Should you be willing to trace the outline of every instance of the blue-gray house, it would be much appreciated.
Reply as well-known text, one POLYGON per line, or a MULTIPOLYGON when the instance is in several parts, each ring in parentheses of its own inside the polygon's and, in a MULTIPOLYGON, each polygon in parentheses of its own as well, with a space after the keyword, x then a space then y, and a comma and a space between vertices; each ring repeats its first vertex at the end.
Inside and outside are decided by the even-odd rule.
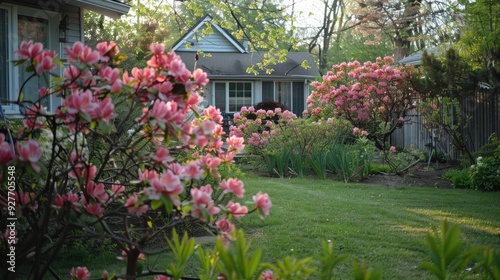
POLYGON ((247 68, 261 61, 261 54, 249 51, 246 42, 239 42, 227 31, 212 21, 212 17, 207 15, 192 27, 173 45, 172 50, 179 54, 190 70, 200 68, 207 72, 210 82, 204 90, 204 97, 209 105, 214 105, 223 112, 231 114, 239 111, 242 106, 252 106, 262 101, 273 100, 285 105, 299 116, 306 108, 306 100, 310 93, 309 85, 312 80, 320 75, 315 62, 309 53, 303 52, 289 52, 285 62, 274 66, 271 75, 261 70, 257 75, 247 72, 247 68), (305 69, 300 65, 306 60, 310 68, 305 69), (210 27, 212 32, 205 32, 210 27))

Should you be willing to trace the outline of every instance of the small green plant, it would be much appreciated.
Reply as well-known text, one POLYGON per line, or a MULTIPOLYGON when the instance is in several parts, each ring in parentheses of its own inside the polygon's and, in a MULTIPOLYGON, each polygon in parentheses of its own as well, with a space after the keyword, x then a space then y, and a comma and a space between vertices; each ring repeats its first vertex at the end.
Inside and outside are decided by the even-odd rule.
POLYGON ((427 244, 431 251, 431 261, 425 262, 421 264, 421 268, 430 272, 439 280, 455 279, 457 273, 464 268, 468 260, 468 255, 463 252, 464 245, 460 239, 460 231, 458 225, 454 224, 450 224, 447 220, 443 220, 441 227, 441 231, 434 230, 434 234, 428 234, 427 239, 427 244))
POLYGON ((443 176, 443 177, 451 182, 453 187, 455 188, 466 189, 470 189, 472 185, 470 176, 469 169, 449 169, 443 176))
POLYGON ((316 148, 309 157, 309 163, 312 168, 316 174, 320 179, 326 179, 327 171, 327 161, 329 157, 329 151, 324 149, 316 148))
POLYGON ((379 270, 374 270, 367 266, 366 262, 364 261, 359 262, 354 260, 352 263, 353 271, 353 278, 356 280, 378 280, 382 278, 382 272, 379 270))
POLYGON ((371 164, 370 167, 369 174, 373 174, 390 173, 391 171, 391 169, 389 165, 385 164, 371 164))

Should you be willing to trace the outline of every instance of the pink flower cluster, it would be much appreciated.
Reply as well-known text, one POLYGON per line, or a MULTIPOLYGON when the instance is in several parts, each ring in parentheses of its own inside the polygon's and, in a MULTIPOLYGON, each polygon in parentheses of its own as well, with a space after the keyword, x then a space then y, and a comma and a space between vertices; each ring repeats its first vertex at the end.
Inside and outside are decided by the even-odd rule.
POLYGON ((409 66, 392 66, 393 59, 388 56, 383 59, 378 58, 375 63, 369 62, 362 64, 358 61, 336 65, 324 76, 322 82, 312 82, 313 91, 307 100, 308 108, 308 113, 313 115, 321 113, 325 107, 331 106, 334 110, 334 114, 350 120, 356 127, 363 127, 365 123, 376 118, 388 122, 392 121, 396 122, 404 111, 410 106, 411 98, 415 93, 411 85, 411 74, 414 69, 409 66))
MULTIPOLYGON (((14 164, 16 161, 29 166, 37 173, 41 170, 40 166, 37 164, 42 156, 43 152, 37 140, 32 139, 26 140, 28 141, 17 142, 15 146, 15 152, 17 152, 17 156, 15 154, 11 144, 7 142, 5 134, 0 133, 0 164, 5 166, 14 164)), ((2 174, 0 170, 0 179, 2 178, 2 174)))
POLYGON ((55 69, 57 65, 54 60, 56 52, 43 49, 43 45, 40 43, 33 43, 33 41, 28 42, 24 41, 20 44, 20 48, 14 52, 22 59, 30 60, 34 66, 34 70, 37 75, 41 75, 45 72, 49 72, 55 69))
POLYGON ((271 137, 277 133, 276 129, 286 125, 287 123, 294 122, 292 121, 298 117, 289 110, 284 111, 280 108, 276 108, 275 110, 257 110, 253 107, 242 107, 240 113, 236 113, 234 116, 234 125, 230 127, 230 136, 243 137, 246 139, 248 144, 259 149, 265 147, 271 137))

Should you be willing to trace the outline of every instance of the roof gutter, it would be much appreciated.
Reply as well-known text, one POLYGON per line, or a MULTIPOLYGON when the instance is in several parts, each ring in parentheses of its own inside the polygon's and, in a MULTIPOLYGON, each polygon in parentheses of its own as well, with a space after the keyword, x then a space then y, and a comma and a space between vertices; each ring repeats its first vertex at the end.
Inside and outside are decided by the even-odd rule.
POLYGON ((119 1, 113 0, 70 0, 65 3, 73 5, 89 10, 96 12, 115 19, 119 19, 123 15, 127 14, 130 10, 130 6, 119 1))

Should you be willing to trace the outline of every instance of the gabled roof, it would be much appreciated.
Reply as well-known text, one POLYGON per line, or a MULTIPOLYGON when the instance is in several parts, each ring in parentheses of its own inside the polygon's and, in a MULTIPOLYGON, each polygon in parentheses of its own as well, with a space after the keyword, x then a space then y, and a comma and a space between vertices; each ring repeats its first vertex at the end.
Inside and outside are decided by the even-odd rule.
MULTIPOLYGON (((227 41, 231 45, 238 51, 241 53, 245 53, 247 52, 244 46, 237 41, 233 36, 224 29, 219 26, 212 21, 213 18, 209 15, 205 15, 202 19, 197 22, 194 26, 189 29, 187 33, 182 36, 179 40, 174 43, 172 50, 176 51, 192 38, 197 32, 202 30, 208 22, 212 27, 212 28, 219 32, 227 41)), ((196 52, 196 48, 191 51, 196 52)))
POLYGON ((270 74, 266 74, 265 71, 260 71, 258 76, 246 72, 247 68, 261 61, 260 55, 256 53, 212 53, 208 56, 199 55, 199 58, 195 66, 195 54, 191 52, 176 52, 182 59, 188 69, 193 70, 196 68, 200 68, 205 71, 210 79, 256 79, 257 76, 260 79, 272 79, 278 77, 284 79, 312 79, 319 76, 319 72, 310 54, 306 52, 290 52, 288 53, 286 62, 271 66, 275 70, 270 74), (300 66, 305 59, 311 68, 306 69, 300 66))

